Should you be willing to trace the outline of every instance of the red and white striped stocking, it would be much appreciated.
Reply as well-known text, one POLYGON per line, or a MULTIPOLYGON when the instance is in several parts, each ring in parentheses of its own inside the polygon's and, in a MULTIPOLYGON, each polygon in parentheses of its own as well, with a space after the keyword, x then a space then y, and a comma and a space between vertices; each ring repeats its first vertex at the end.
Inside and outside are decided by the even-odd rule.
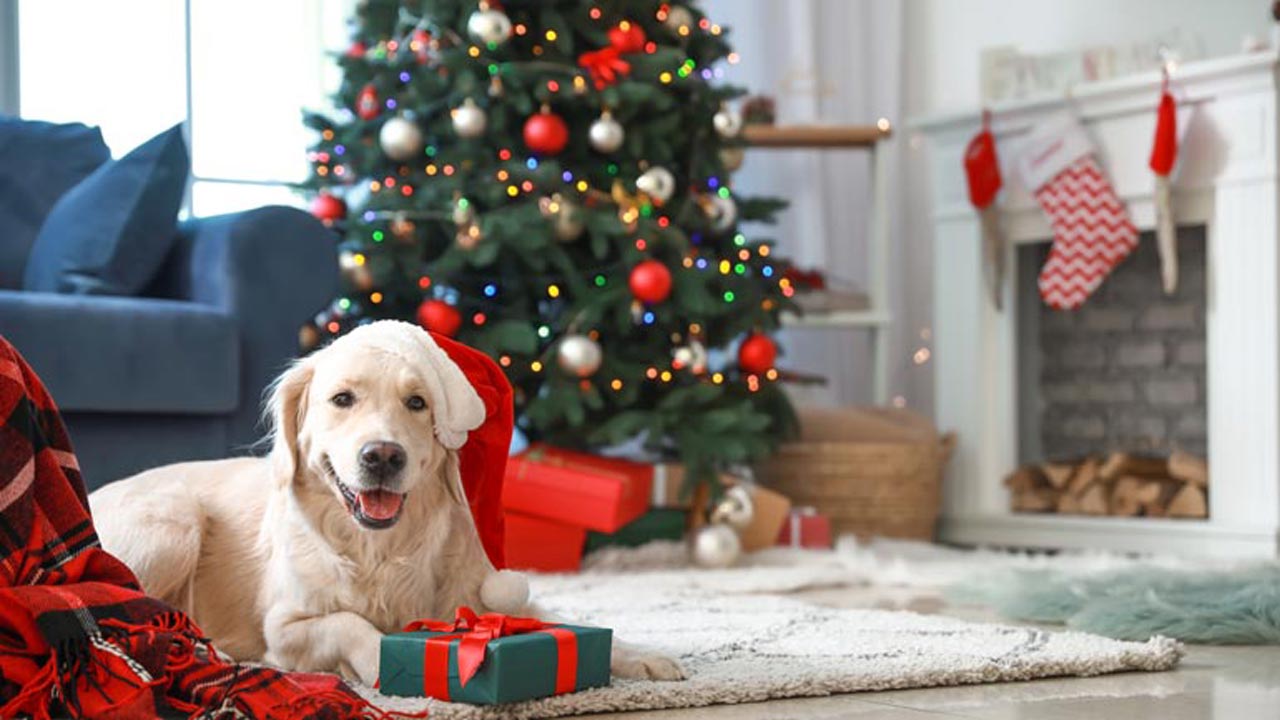
POLYGON ((1095 159, 1092 146, 1077 122, 1070 117, 1037 130, 1028 143, 1028 147, 1018 163, 1026 185, 1034 189, 1036 197, 1049 218, 1054 236, 1050 254, 1039 275, 1038 285, 1043 302, 1055 309, 1074 309, 1081 306, 1119 262, 1130 254, 1138 242, 1137 232, 1120 200, 1095 159))

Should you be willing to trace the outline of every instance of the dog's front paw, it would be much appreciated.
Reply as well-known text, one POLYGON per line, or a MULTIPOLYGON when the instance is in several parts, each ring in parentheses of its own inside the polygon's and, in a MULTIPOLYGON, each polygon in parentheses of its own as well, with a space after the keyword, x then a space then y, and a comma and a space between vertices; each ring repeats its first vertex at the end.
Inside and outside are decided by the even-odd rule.
POLYGON ((685 674, 681 666, 675 659, 662 654, 647 652, 632 648, 614 648, 611 659, 611 673, 617 677, 631 679, 645 679, 665 681, 685 680, 685 674))

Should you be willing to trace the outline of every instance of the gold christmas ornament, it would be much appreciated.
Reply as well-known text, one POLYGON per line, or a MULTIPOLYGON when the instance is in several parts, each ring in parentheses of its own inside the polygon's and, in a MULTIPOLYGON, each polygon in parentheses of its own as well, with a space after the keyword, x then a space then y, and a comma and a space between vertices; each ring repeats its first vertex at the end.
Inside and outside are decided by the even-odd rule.
POLYGON ((403 213, 397 213, 389 224, 389 228, 393 236, 398 240, 402 242, 412 242, 415 238, 416 224, 403 213))
POLYGON ((455 237, 455 240, 459 246, 465 250, 469 250, 473 249, 480 243, 483 238, 481 230, 477 223, 472 222, 459 227, 455 237))
POLYGON ((719 157, 725 170, 729 172, 735 172, 741 168, 745 160, 745 148, 738 146, 721 148, 719 152, 719 157))
POLYGON ((320 332, 313 324, 307 323, 302 326, 299 330, 298 337, 299 348, 305 351, 309 351, 315 348, 319 344, 320 338, 320 332))
POLYGON ((673 5, 668 9, 667 16, 663 23, 670 31, 678 35, 685 36, 692 30, 694 22, 693 15, 685 6, 673 5), (685 32, 681 32, 681 28, 685 28, 685 32))
POLYGON ((346 251, 342 251, 339 256, 339 263, 341 272, 344 278, 355 288, 362 291, 367 291, 372 289, 374 282, 366 258, 363 254, 346 251))
POLYGON ((615 180, 611 188, 611 198, 618 208, 618 216, 629 231, 634 231, 638 220, 641 214, 640 209, 644 204, 652 204, 650 199, 644 192, 633 194, 628 192, 621 180, 615 180))
POLYGON ((551 223, 554 235, 560 242, 570 242, 579 238, 585 230, 585 221, 582 208, 576 203, 557 192, 548 197, 544 197, 539 200, 539 207, 541 212, 551 223))
POLYGON ((732 197, 722 197, 716 194, 702 196, 698 201, 701 208, 711 222, 714 232, 724 232, 732 228, 737 223, 738 211, 736 203, 732 197))

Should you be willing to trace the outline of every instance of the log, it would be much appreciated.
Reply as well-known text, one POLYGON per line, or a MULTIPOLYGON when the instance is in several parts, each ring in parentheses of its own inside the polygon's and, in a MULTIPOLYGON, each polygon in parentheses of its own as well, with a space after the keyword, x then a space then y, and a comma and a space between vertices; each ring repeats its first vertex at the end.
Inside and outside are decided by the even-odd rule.
POLYGON ((1012 509, 1018 512, 1051 512, 1055 509, 1057 492, 1050 488, 1049 487, 1034 488, 1019 492, 1013 494, 1012 509))
POLYGON ((1060 490, 1066 487, 1077 470, 1077 463, 1045 463, 1039 466, 1039 470, 1048 481, 1051 486, 1060 490))
POLYGON ((1088 515, 1106 515, 1108 512, 1108 505, 1105 485, 1098 483, 1094 483, 1080 496, 1079 507, 1079 512, 1088 515))
POLYGON ((1087 457, 1077 466, 1068 486, 1068 492, 1081 497, 1087 489, 1100 480, 1100 466, 1098 460, 1092 457, 1087 457))
POLYGON ((1207 462, 1201 458, 1181 450, 1175 450, 1168 459, 1168 475, 1176 479, 1205 489, 1208 485, 1208 469, 1207 462))
POLYGON ((1109 514, 1117 516, 1130 517, 1139 515, 1143 509, 1143 503, 1140 495, 1145 488, 1146 482, 1141 478, 1125 475, 1116 480, 1111 493, 1111 500, 1109 508, 1109 514))
POLYGON ((1207 497, 1203 489, 1190 483, 1183 485, 1177 492, 1169 503, 1167 510, 1168 517, 1175 518, 1204 518, 1208 517, 1207 497))
POLYGON ((1163 458, 1133 455, 1122 452, 1113 452, 1108 457, 1099 470, 1100 477, 1109 482, 1114 481, 1125 475, 1149 478, 1163 478, 1168 476, 1168 462, 1163 458))
POLYGON ((1063 514, 1077 514, 1081 512, 1079 498, 1069 493, 1062 493, 1057 499, 1056 512, 1063 514))
POLYGON ((1005 477, 1003 484, 1013 492, 1016 493, 1047 486, 1048 482, 1037 466, 1028 465, 1020 467, 1005 477))

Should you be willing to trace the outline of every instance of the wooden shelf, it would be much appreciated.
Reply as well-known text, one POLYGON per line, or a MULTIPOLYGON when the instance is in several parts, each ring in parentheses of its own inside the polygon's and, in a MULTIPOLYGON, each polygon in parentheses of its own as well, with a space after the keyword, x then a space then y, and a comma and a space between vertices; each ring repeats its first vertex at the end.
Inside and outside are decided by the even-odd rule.
POLYGON ((890 320, 887 313, 871 309, 854 311, 814 312, 807 313, 802 316, 784 312, 781 319, 784 327, 799 328, 834 328, 883 327, 888 325, 890 320))
POLYGON ((742 135, 750 147, 771 148, 841 148, 872 147, 893 134, 889 120, 881 119, 876 124, 840 126, 832 125, 804 125, 786 126, 747 124, 742 135))

